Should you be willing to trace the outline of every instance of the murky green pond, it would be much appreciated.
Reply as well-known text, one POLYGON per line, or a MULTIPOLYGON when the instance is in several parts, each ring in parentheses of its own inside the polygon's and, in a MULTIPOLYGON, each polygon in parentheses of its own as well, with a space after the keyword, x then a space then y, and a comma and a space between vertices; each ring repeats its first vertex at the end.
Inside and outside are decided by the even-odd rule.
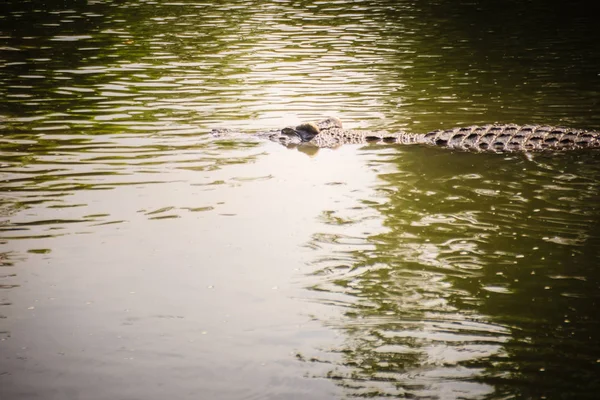
POLYGON ((600 130, 600 35, 595 14, 581 3, 518 2, 353 0, 349 1, 155 1, 133 0, 39 1, 5 0, 0 6, 0 399, 338 399, 358 397, 440 399, 596 399, 600 383, 600 151, 578 151, 553 154, 478 154, 415 146, 349 146, 310 154, 252 138, 216 139, 209 134, 211 128, 270 129, 335 114, 349 127, 425 132, 443 127, 494 122, 541 123, 600 130))

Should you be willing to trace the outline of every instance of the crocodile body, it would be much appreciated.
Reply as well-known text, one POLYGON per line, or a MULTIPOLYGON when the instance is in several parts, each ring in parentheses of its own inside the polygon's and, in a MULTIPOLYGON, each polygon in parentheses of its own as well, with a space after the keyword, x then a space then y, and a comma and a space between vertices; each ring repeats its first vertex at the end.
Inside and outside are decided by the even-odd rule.
MULTIPOLYGON (((500 152, 562 150, 589 148, 600 148, 600 132, 554 126, 536 125, 497 124, 489 125, 462 127, 433 131, 426 134, 420 134, 401 132, 390 133, 383 131, 353 130, 343 129, 341 121, 332 117, 315 123, 306 123, 293 127, 259 133, 255 135, 289 146, 312 146, 318 148, 332 148, 345 144, 386 143, 407 144, 423 144, 463 150, 500 152)), ((213 134, 220 136, 227 136, 233 132, 226 130, 214 130, 213 134)))

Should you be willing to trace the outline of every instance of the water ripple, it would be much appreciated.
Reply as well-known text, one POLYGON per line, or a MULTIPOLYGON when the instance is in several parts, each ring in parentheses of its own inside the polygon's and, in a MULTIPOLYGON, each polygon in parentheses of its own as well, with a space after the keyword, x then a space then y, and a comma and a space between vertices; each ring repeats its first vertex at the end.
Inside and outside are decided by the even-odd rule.
POLYGON ((479 2, 401 2, 389 0, 166 2, 92 0, 84 2, 6 0, 0 7, 0 170, 2 174, 0 261, 0 320, 11 328, 0 328, 10 375, 0 372, 9 397, 34 397, 26 388, 39 388, 50 399, 77 392, 122 397, 196 397, 201 384, 203 395, 213 398, 325 397, 536 398, 597 393, 599 260, 599 154, 567 153, 537 156, 472 154, 421 148, 353 147, 307 155, 248 137, 213 139, 207 134, 214 126, 254 130, 275 128, 329 115, 339 115, 346 126, 419 132, 457 125, 502 122, 558 124, 600 129, 598 105, 598 35, 594 15, 578 4, 515 2, 510 6, 479 2), (162 365, 165 385, 154 385, 157 365, 162 365), (114 380, 115 372, 127 378, 128 386, 114 380))

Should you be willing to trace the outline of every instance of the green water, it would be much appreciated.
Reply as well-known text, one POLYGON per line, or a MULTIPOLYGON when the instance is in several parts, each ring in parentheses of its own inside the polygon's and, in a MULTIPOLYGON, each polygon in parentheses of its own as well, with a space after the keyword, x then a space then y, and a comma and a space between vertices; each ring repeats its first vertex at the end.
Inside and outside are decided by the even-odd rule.
POLYGON ((347 127, 425 132, 445 127, 492 122, 541 123, 600 130, 600 38, 595 14, 581 3, 524 2, 312 1, 7 1, 0 8, 0 399, 288 399, 385 398, 453 399, 595 399, 600 388, 600 151, 580 151, 551 154, 478 154, 415 146, 351 146, 309 154, 251 138, 215 139, 209 133, 211 128, 272 129, 330 115, 339 116, 347 127))

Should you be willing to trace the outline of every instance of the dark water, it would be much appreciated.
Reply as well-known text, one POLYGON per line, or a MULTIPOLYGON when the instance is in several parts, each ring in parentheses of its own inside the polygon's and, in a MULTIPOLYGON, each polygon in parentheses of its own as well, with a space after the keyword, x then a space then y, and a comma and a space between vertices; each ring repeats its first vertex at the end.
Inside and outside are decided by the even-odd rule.
POLYGON ((255 129, 280 127, 328 115, 338 115, 346 126, 421 132, 454 125, 495 122, 546 123, 600 130, 600 37, 595 14, 581 3, 518 2, 300 1, 156 2, 146 1, 11 1, 0 4, 0 231, 0 399, 281 399, 386 398, 461 399, 596 399, 600 386, 600 152, 582 152, 552 154, 474 154, 419 147, 351 146, 310 155, 252 139, 213 139, 208 133, 212 127, 255 129))

